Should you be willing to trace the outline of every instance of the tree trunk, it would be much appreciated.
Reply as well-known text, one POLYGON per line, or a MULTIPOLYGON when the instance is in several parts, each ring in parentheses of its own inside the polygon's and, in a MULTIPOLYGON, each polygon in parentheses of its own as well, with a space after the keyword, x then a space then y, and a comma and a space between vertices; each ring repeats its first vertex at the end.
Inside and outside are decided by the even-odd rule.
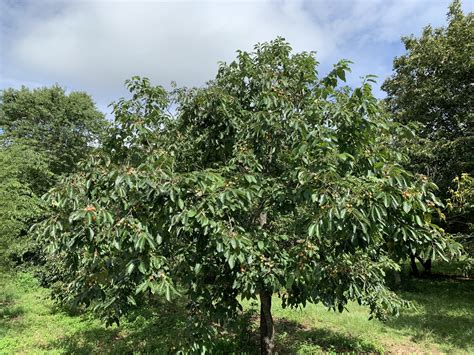
POLYGON ((417 258, 420 262, 422 265, 424 269, 423 274, 428 275, 432 274, 431 273, 431 270, 432 262, 431 258, 428 258, 425 262, 421 257, 417 257, 417 258))
POLYGON ((261 291, 260 294, 260 334, 261 354, 268 355, 273 354, 274 350, 274 325, 272 317, 271 312, 272 293, 267 291, 261 291))
POLYGON ((411 274, 416 277, 420 276, 419 275, 418 269, 416 263, 415 255, 413 254, 410 255, 411 274))
POLYGON ((431 275, 431 271, 432 261, 430 257, 429 259, 428 259, 423 263, 424 271, 425 273, 429 275, 430 273, 431 275))

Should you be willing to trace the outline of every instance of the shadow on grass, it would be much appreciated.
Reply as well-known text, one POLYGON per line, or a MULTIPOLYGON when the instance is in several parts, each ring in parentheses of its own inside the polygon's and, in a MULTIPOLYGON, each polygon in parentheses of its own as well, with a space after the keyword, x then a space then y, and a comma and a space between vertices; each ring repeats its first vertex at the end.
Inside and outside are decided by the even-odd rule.
POLYGON ((404 289, 401 293, 402 297, 413 302, 417 309, 404 312, 397 318, 387 322, 388 326, 401 330, 411 337, 414 342, 421 342, 425 339, 431 339, 440 344, 447 343, 468 351, 474 349, 474 320, 472 313, 474 306, 474 280, 462 280, 434 275, 430 278, 420 279, 411 279, 406 281, 404 289))
POLYGON ((77 354, 94 354, 113 353, 117 354, 132 353, 167 353, 173 350, 174 343, 182 339, 181 331, 183 314, 180 306, 168 305, 168 308, 158 309, 150 308, 140 312, 133 313, 118 326, 114 326, 106 328, 105 326, 97 326, 91 329, 81 329, 68 336, 64 337, 49 344, 45 348, 45 350, 56 349, 60 349, 66 353, 77 354))
POLYGON ((283 319, 279 319, 276 324, 277 330, 277 352, 284 354, 306 354, 324 352, 332 352, 343 353, 347 352, 366 353, 382 353, 384 348, 365 339, 350 336, 325 329, 316 329, 306 328, 296 322, 283 319))
MULTIPOLYGON (((142 353, 165 354, 177 352, 190 336, 187 327, 185 306, 181 304, 167 304, 152 307, 133 313, 119 325, 107 328, 103 326, 90 329, 76 331, 75 333, 53 342, 44 347, 44 350, 61 349, 64 353, 79 354, 96 354, 111 353, 115 354, 142 353)), ((231 353, 250 352, 256 348, 252 338, 250 314, 244 313, 231 328, 221 328, 213 349, 217 353, 231 353)))
MULTIPOLYGON (((77 354, 94 354, 111 353, 115 354, 132 353, 175 353, 188 335, 184 310, 180 305, 157 311, 149 310, 132 316, 119 327, 91 329, 80 331, 48 345, 45 349, 60 349, 66 353, 77 354)), ((383 351, 379 346, 366 340, 336 333, 330 330, 303 328, 299 323, 279 318, 276 322, 276 350, 281 354, 306 354, 330 351, 340 352, 379 353, 383 351)), ((239 320, 230 327, 222 328, 212 349, 213 353, 223 354, 236 353, 259 354, 259 339, 257 318, 252 311, 243 313, 239 320)))

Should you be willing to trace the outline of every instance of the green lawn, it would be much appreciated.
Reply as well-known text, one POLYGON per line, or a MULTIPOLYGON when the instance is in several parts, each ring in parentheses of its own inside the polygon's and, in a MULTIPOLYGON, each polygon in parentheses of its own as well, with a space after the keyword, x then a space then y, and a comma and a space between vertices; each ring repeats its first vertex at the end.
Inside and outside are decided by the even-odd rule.
MULTIPOLYGON (((322 306, 311 305, 301 310, 282 309, 277 299, 274 300, 274 314, 277 325, 277 346, 280 353, 296 353, 305 354, 325 352, 413 352, 474 353, 474 318, 472 314, 474 307, 474 280, 438 279, 408 281, 401 292, 406 299, 413 301, 417 308, 404 311, 400 317, 385 323, 367 320, 367 310, 355 304, 349 305, 349 311, 341 314, 326 311, 322 306)), ((28 273, 9 274, 4 272, 0 276, 0 354, 23 353, 81 353, 85 354, 109 352, 122 353, 167 353, 173 350, 177 341, 185 336, 185 323, 182 306, 178 304, 164 304, 153 310, 149 309, 123 322, 120 327, 105 328, 100 322, 87 316, 72 316, 54 307, 48 296, 48 290, 38 286, 36 280, 28 273)), ((258 336, 255 322, 256 306, 245 302, 249 322, 242 322, 241 327, 248 330, 239 333, 223 332, 217 352, 251 352, 258 347, 258 336)))

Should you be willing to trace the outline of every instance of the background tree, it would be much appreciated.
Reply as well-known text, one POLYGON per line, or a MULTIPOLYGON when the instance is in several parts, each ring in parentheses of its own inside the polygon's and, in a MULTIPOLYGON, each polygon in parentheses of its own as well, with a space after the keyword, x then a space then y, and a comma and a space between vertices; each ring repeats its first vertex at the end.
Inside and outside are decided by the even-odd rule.
POLYGON ((236 60, 229 64, 221 64, 216 78, 201 89, 177 89, 169 94, 161 87, 152 87, 147 79, 134 78, 126 83, 133 95, 131 100, 122 99, 114 104, 116 123, 102 152, 88 160, 80 172, 65 179, 47 195, 52 215, 37 228, 52 252, 50 258, 62 278, 56 285, 56 295, 61 302, 90 306, 111 323, 132 307, 138 306, 152 293, 171 299, 178 291, 187 299, 190 318, 189 344, 192 350, 212 342, 216 322, 222 324, 238 315, 241 298, 260 299, 261 353, 274 352, 274 327, 271 313, 272 295, 279 294, 284 305, 290 307, 321 302, 329 308, 342 311, 350 299, 369 306, 372 314, 379 317, 395 313, 403 302, 385 286, 385 271, 399 268, 393 259, 396 245, 408 240, 441 256, 448 240, 430 220, 430 216, 441 204, 432 191, 434 185, 423 176, 414 176, 403 169, 404 156, 395 149, 394 133, 409 133, 403 127, 389 121, 371 92, 370 77, 358 88, 338 87, 349 67, 346 61, 339 62, 325 78, 317 78, 315 53, 292 54, 290 46, 282 39, 256 46, 252 53, 239 51, 236 60), (174 105, 177 113, 173 118, 168 112, 169 105, 174 105))
POLYGON ((442 195, 446 197, 451 181, 463 172, 471 172, 474 167, 474 161, 472 161, 474 120, 472 111, 474 92, 471 84, 474 73, 474 67, 471 58, 474 47, 473 13, 463 14, 460 1, 455 0, 450 6, 447 18, 448 26, 434 29, 429 26, 425 28, 420 38, 410 37, 402 37, 407 53, 394 59, 394 74, 384 82, 382 87, 387 93, 387 103, 396 120, 405 124, 413 122, 421 124, 417 134, 422 140, 413 153, 415 168, 427 174, 440 186, 442 195))
MULTIPOLYGON (((410 158, 409 169, 415 172, 425 174, 439 186, 441 196, 447 199, 453 179, 463 173, 473 174, 474 170, 474 118, 472 110, 474 93, 472 83, 474 68, 472 57, 474 46, 473 13, 463 14, 460 0, 454 0, 450 6, 447 17, 448 26, 434 29, 430 26, 426 27, 419 39, 413 36, 402 38, 407 53, 394 59, 394 74, 384 82, 382 87, 387 93, 386 101, 396 121, 406 124, 418 124, 417 137, 410 145, 410 158)), ((453 217, 450 210, 446 210, 446 227, 450 233, 467 233, 468 220, 459 221, 459 216, 453 217)), ((419 258, 426 270, 430 271, 431 261, 419 258)))
POLYGON ((93 148, 97 147, 108 124, 103 114, 97 110, 90 96, 81 92, 72 92, 68 95, 58 85, 50 88, 29 89, 24 87, 19 90, 5 89, 0 92, 0 234, 2 254, 21 260, 28 259, 38 262, 40 253, 37 246, 26 233, 33 223, 43 216, 45 206, 39 198, 57 181, 59 176, 73 172, 79 160, 87 156, 93 148))
POLYGON ((94 103, 89 95, 83 92, 73 92, 66 94, 64 89, 58 86, 40 88, 31 90, 25 87, 17 90, 11 88, 3 90, 0 94, 0 138, 4 140, 12 139, 21 140, 36 151, 48 157, 50 170, 57 175, 74 171, 77 162, 87 156, 93 147, 98 145, 102 139, 102 135, 108 123, 103 114, 97 110, 94 103))

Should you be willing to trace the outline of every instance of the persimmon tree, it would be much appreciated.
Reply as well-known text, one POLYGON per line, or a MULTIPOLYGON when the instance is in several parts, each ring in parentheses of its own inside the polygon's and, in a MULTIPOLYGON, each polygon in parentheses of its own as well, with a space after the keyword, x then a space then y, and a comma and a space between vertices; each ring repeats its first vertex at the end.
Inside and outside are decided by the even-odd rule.
POLYGON ((327 76, 319 78, 314 53, 293 53, 283 38, 256 46, 253 52, 239 51, 236 60, 229 64, 221 63, 216 78, 201 88, 167 90, 151 85, 148 80, 136 77, 127 82, 133 98, 120 100, 113 105, 116 121, 101 152, 87 161, 80 172, 64 180, 46 196, 53 214, 37 228, 50 246, 52 261, 61 275, 56 294, 61 301, 90 306, 111 323, 154 293, 171 300, 179 293, 189 301, 191 346, 193 350, 213 340, 214 324, 238 316, 241 299, 260 299, 261 353, 274 352, 274 326, 271 313, 272 302, 278 295, 286 308, 320 302, 331 309, 342 311, 351 299, 369 307, 371 314, 380 317, 395 313, 405 303, 385 286, 385 271, 399 268, 393 257, 405 240, 430 249, 434 255, 442 255, 448 240, 439 228, 430 222, 430 216, 440 204, 433 193, 434 185, 422 176, 413 176, 402 168, 403 155, 394 148, 393 134, 410 134, 407 129, 390 121, 371 92, 370 76, 355 90, 339 85, 349 68, 348 61, 338 62, 327 76))

